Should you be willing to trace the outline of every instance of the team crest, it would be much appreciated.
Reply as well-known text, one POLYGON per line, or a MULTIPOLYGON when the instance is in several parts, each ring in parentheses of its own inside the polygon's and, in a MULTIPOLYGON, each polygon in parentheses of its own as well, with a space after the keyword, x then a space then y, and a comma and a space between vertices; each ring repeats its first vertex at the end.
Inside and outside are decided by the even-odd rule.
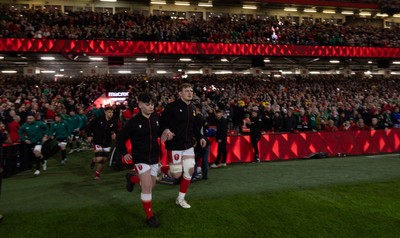
POLYGON ((142 170, 143 169, 142 165, 139 165, 137 166, 138 170, 142 170))
POLYGON ((175 154, 174 156, 174 160, 177 160, 175 161, 179 160, 179 154, 175 154))
POLYGON ((139 125, 139 128, 142 128, 142 125, 139 125))

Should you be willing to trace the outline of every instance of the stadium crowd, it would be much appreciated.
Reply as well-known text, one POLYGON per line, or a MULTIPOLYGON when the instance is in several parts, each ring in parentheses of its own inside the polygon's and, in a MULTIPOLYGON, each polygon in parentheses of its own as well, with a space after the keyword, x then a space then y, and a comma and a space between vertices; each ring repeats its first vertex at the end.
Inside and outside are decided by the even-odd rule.
MULTIPOLYGON (((114 107, 114 117, 120 121, 121 125, 134 114, 138 113, 137 104, 137 96, 139 92, 148 91, 154 94, 158 100, 156 111, 161 114, 165 105, 177 98, 176 89, 183 80, 187 81, 194 85, 195 101, 202 104, 204 114, 210 127, 216 126, 215 110, 223 110, 228 121, 230 130, 240 133, 244 126, 244 121, 252 111, 257 111, 263 121, 263 130, 267 133, 280 132, 349 130, 372 129, 382 129, 394 127, 400 128, 400 94, 397 89, 400 82, 400 78, 380 79, 365 77, 361 79, 359 75, 347 78, 337 75, 321 75, 306 77, 299 76, 288 78, 272 78, 268 76, 232 75, 195 76, 190 79, 175 80, 165 77, 147 79, 144 75, 134 75, 130 76, 103 76, 67 78, 56 81, 40 77, 6 76, 0 76, 0 118, 8 130, 13 127, 23 125, 28 115, 33 115, 35 119, 49 123, 54 121, 56 115, 82 114, 86 114, 89 119, 102 113, 102 109, 93 106, 93 102, 104 93, 108 91, 129 91, 129 98, 122 104, 108 105, 114 107), (14 121, 19 117, 19 122, 14 121)), ((19 138, 16 134, 9 130, 12 142, 17 142, 19 138)))
POLYGON ((58 10, 39 10, 23 9, 19 10, 3 8, 0 12, 0 38, 38 38, 61 39, 92 39, 115 40, 158 41, 177 41, 223 43, 246 43, 314 45, 361 46, 392 47, 400 47, 399 27, 386 28, 374 26, 370 24, 336 24, 328 22, 320 22, 304 21, 297 25, 288 19, 281 20, 272 18, 264 19, 260 18, 246 19, 228 16, 211 17, 206 20, 193 18, 183 19, 172 19, 169 15, 154 16, 148 16, 132 13, 122 13, 72 12, 64 13, 58 10))

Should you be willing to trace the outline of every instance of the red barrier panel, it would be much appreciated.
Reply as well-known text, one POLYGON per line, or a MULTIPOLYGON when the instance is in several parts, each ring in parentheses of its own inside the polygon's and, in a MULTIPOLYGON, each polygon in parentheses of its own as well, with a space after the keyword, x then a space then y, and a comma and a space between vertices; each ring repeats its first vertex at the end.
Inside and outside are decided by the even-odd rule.
MULTIPOLYGON (((355 155, 389 153, 400 152, 400 129, 388 129, 390 130, 360 131, 318 132, 290 133, 274 134, 264 134, 259 142, 260 156, 261 161, 287 160, 306 157, 312 153, 321 152, 326 152, 330 156, 336 156, 339 154, 355 155)), ((227 142, 227 163, 248 162, 252 162, 254 155, 248 134, 240 136, 229 136, 227 142)), ((217 155, 217 144, 213 138, 210 138, 211 143, 210 148, 210 162, 214 161, 217 155)), ((167 165, 167 160, 164 146, 162 143, 162 163, 167 165)), ((131 144, 128 142, 128 149, 131 144)))
POLYGON ((362 57, 385 58, 400 58, 400 48, 376 47, 336 46, 316 46, 294 45, 254 44, 235 44, 213 43, 179 42, 130 41, 122 40, 77 40, 55 39, 36 39, 14 38, 0 38, 0 52, 12 52, 59 53, 69 53, 80 54, 85 53, 89 55, 108 56, 123 56, 127 57, 139 54, 162 54, 189 55, 226 55, 249 56, 271 56, 314 57, 362 57))

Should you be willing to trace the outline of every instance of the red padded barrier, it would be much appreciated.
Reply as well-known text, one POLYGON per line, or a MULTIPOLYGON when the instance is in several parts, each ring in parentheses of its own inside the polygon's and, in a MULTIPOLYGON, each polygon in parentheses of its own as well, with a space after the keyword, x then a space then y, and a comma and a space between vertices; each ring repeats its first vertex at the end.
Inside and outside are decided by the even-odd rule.
MULTIPOLYGON (((337 156, 338 153, 350 155, 373 154, 400 152, 400 129, 389 129, 389 130, 332 132, 312 132, 298 133, 264 134, 261 139, 259 145, 261 161, 287 160, 290 159, 302 158, 316 152, 327 152, 329 156, 337 156)), ((252 162, 254 155, 248 134, 239 136, 228 136, 227 147, 228 152, 227 159, 227 163, 248 162, 252 162)), ((211 138, 210 157, 210 162, 214 161, 217 155, 217 144, 213 138, 211 138)), ((162 144, 162 163, 167 164, 165 149, 164 144, 162 144)), ((127 142, 128 149, 131 143, 127 142)))

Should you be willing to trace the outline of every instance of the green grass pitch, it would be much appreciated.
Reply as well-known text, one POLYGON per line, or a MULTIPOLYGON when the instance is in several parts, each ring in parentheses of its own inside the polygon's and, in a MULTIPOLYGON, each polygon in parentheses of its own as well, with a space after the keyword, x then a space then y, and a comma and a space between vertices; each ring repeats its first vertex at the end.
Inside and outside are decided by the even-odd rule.
POLYGON ((111 168, 106 168, 100 181, 93 180, 93 171, 88 167, 92 152, 86 151, 69 155, 66 166, 59 166, 59 154, 50 159, 47 170, 37 177, 33 177, 33 171, 26 171, 3 180, 3 189, 0 201, 0 212, 6 217, 0 225, 0 238, 56 238, 145 237, 242 237, 302 237, 306 238, 333 237, 355 238, 362 237, 380 238, 385 237, 400 238, 400 154, 344 157, 308 160, 298 160, 252 164, 232 164, 225 168, 209 169, 209 179, 192 183, 186 198, 193 208, 183 209, 174 204, 180 186, 174 185, 157 184, 153 193, 153 209, 161 225, 159 229, 150 229, 144 223, 145 215, 140 202, 140 190, 136 187, 132 194, 125 191, 125 171, 117 172, 111 168))

